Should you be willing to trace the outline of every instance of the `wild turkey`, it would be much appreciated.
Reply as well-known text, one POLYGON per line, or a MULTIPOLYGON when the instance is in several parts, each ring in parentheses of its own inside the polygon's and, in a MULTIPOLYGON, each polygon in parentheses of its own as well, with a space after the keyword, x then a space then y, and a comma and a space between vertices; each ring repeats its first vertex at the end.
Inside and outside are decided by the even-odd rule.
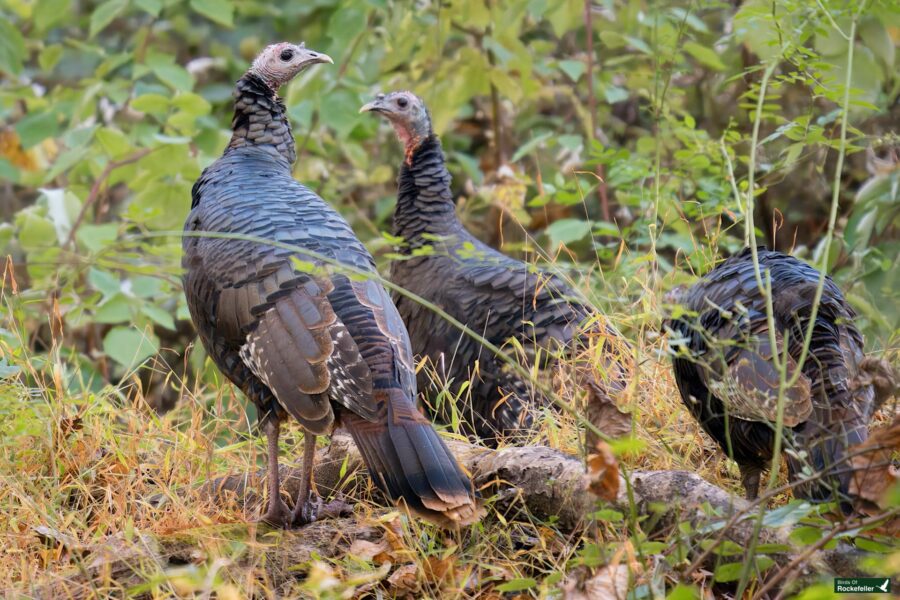
MULTIPOLYGON (((457 218, 450 188, 451 177, 446 167, 440 141, 433 131, 429 113, 422 99, 407 91, 378 95, 376 100, 363 106, 360 112, 375 112, 389 120, 406 150, 398 181, 399 188, 392 233, 404 240, 401 251, 405 256, 391 264, 391 281, 435 304, 499 347, 515 339, 534 360, 540 348, 546 357, 562 349, 576 353, 585 347, 590 336, 604 344, 606 381, 593 375, 582 379, 589 391, 588 411, 604 411, 623 388, 621 364, 614 359, 609 347, 622 342, 589 305, 577 298, 573 290, 561 280, 492 249, 471 235, 457 218)), ((547 404, 548 400, 483 346, 423 305, 399 294, 393 296, 410 334, 414 353, 428 358, 448 382, 454 395, 459 396, 463 385, 472 378, 471 405, 457 410, 470 431, 490 445, 502 437, 511 442, 532 430, 534 409, 547 404)), ((435 418, 444 422, 451 420, 453 410, 448 401, 436 408, 435 418)), ((419 377, 420 388, 430 384, 423 369, 419 377)))
POLYGON ((748 499, 757 498, 761 474, 772 462, 780 374, 771 360, 773 350, 783 356, 786 342, 788 377, 800 370, 800 376, 783 393, 784 445, 796 496, 814 500, 836 499, 835 492, 846 495, 849 473, 845 460, 848 447, 867 439, 867 426, 875 406, 873 385, 855 385, 865 365, 862 336, 853 323, 855 314, 832 279, 826 278, 806 360, 798 366, 820 272, 796 258, 762 248, 757 251, 763 280, 771 279, 776 348, 771 348, 765 298, 756 277, 749 247, 720 264, 677 299, 689 313, 667 322, 675 337, 672 342, 674 374, 683 402, 708 434, 738 463, 748 499), (806 481, 805 466, 821 475, 806 481))
POLYGON ((314 519, 315 501, 310 496, 316 435, 329 434, 337 423, 348 429, 359 448, 374 481, 392 500, 404 502, 412 512, 446 526, 466 524, 478 517, 473 486, 430 423, 415 407, 416 383, 407 332, 385 289, 374 280, 353 279, 318 256, 365 273, 376 273, 373 259, 341 216, 312 191, 292 179, 295 145, 283 102, 276 96, 277 89, 312 64, 333 62, 327 56, 294 44, 282 43, 267 47, 236 84, 232 138, 222 157, 205 169, 193 188, 192 208, 185 226, 183 283, 190 311, 203 344, 219 369, 255 403, 268 441, 268 509, 263 520, 280 525, 300 525, 314 519), (280 421, 290 415, 305 427, 304 478, 295 509, 289 514, 279 496, 278 443, 280 421), (202 237, 201 233, 228 234, 232 237, 202 237), (316 253, 308 256, 287 245, 316 253))

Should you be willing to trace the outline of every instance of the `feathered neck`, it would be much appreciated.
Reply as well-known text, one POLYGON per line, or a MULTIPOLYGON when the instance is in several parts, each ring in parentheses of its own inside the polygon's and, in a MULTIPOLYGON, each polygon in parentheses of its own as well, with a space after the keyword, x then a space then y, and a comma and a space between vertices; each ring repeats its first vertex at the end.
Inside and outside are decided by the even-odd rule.
POLYGON ((461 225, 456 215, 450 187, 451 177, 446 167, 440 141, 433 133, 423 139, 412 149, 408 150, 398 178, 398 197, 394 217, 394 234, 414 243, 415 238, 425 233, 436 235, 450 235, 461 225))
POLYGON ((248 72, 239 79, 235 87, 234 96, 234 114, 232 124, 233 134, 226 153, 231 149, 249 145, 271 145, 292 164, 296 158, 295 143, 284 104, 273 89, 258 75, 248 72))

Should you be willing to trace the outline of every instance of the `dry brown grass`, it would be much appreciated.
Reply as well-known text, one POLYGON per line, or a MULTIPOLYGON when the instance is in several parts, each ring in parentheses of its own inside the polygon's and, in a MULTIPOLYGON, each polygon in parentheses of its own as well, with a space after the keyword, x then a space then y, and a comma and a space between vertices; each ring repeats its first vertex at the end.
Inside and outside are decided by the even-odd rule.
MULTIPOLYGON (((70 367, 60 361, 55 367, 26 359, 20 361, 33 387, 7 379, 0 390, 0 588, 28 597, 188 596, 234 598, 292 595, 328 598, 353 597, 376 591, 413 597, 492 598, 520 586, 526 596, 555 596, 566 579, 578 579, 622 553, 633 554, 637 533, 620 522, 603 522, 573 537, 544 522, 520 516, 514 519, 490 509, 481 524, 452 535, 382 507, 367 480, 350 481, 346 490, 356 505, 352 519, 323 521, 298 532, 274 532, 253 522, 256 515, 235 504, 212 505, 201 492, 202 483, 223 475, 243 473, 260 492, 265 486, 255 478, 264 465, 264 445, 247 420, 243 403, 230 385, 169 381, 183 398, 177 407, 162 417, 146 406, 136 382, 94 393, 64 390, 70 367), (366 539, 371 546, 351 545, 351 538, 366 539), (322 551, 310 553, 308 543, 322 551)), ((635 331, 636 372, 620 404, 635 416, 635 441, 619 449, 623 469, 685 469, 738 494, 737 470, 683 409, 664 351, 665 341, 650 328, 635 326, 636 317, 612 316, 635 331)), ((572 453, 580 453, 579 426, 574 417, 547 409, 533 440, 572 453)), ((301 431, 296 424, 286 424, 282 441, 283 464, 300 456, 301 431)), ((646 583, 658 556, 650 553, 632 574, 632 584, 646 583)), ((578 403, 578 393, 570 388, 560 388, 564 401, 578 403)))

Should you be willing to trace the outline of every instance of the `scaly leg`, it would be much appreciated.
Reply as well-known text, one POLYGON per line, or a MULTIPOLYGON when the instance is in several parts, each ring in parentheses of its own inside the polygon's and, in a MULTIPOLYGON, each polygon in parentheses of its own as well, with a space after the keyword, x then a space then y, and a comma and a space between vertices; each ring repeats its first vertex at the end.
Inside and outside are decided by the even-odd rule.
POLYGON ((747 500, 753 501, 757 499, 761 477, 762 469, 756 466, 748 466, 740 465, 741 481, 745 489, 747 500))
POLYGON ((285 527, 289 524, 287 520, 289 509, 281 499, 280 494, 279 458, 278 442, 280 431, 280 421, 273 415, 265 416, 264 431, 267 437, 267 473, 268 509, 261 519, 264 522, 277 527, 285 527))
POLYGON ((299 492, 292 515, 292 524, 296 527, 308 524, 316 520, 321 499, 312 490, 313 471, 316 448, 316 436, 308 432, 304 432, 304 452, 302 477, 299 492))

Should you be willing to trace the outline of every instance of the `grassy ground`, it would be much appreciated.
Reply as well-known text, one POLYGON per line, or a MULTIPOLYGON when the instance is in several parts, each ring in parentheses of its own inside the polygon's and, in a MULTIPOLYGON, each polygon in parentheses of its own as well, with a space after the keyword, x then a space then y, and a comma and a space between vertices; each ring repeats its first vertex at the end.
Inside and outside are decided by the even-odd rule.
MULTIPOLYGON (((252 432, 241 402, 230 385, 196 389, 184 382, 170 381, 181 388, 182 402, 172 411, 160 417, 142 402, 140 391, 133 386, 78 397, 60 391, 62 382, 46 381, 41 387, 27 388, 8 379, 0 395, 0 477, 0 517, 5 538, 0 549, 0 587, 27 586, 63 578, 77 568, 86 551, 111 537, 130 538, 144 534, 162 537, 208 527, 214 540, 220 524, 244 524, 253 517, 234 506, 210 506, 197 494, 201 484, 215 477, 235 473, 255 474, 265 463, 263 441, 252 432)), ((540 523, 522 523, 512 529, 528 539, 524 543, 510 539, 510 525, 489 514, 483 524, 453 539, 428 526, 374 512, 369 492, 364 494, 356 509, 357 517, 395 529, 410 549, 410 558, 432 545, 438 557, 449 542, 462 545, 455 554, 457 572, 472 571, 480 582, 503 581, 527 576, 542 579, 551 572, 563 572, 580 545, 540 523), (544 548, 537 559, 532 544, 544 548)), ((654 361, 646 364, 633 404, 640 424, 639 437, 648 444, 628 462, 646 468, 685 468, 703 473, 715 481, 723 480, 725 462, 719 461, 692 421, 680 410, 667 367, 654 361)), ((214 578, 213 587, 234 590, 242 596, 266 591, 266 583, 255 578, 253 564, 226 570, 214 578)), ((571 452, 578 452, 576 429, 572 418, 547 418, 542 436, 553 446, 571 452)), ((282 454, 286 463, 299 456, 302 434, 296 425, 288 425, 282 439, 282 454)), ((202 587, 216 560, 232 561, 228 546, 221 555, 214 549, 196 570, 194 582, 202 587)), ((318 563, 314 568, 344 581, 348 576, 342 561, 318 563)), ((157 573, 147 573, 147 581, 164 596, 168 586, 157 573)), ((48 369, 30 373, 38 381, 48 369)), ((449 588, 465 584, 454 580, 449 588)))
MULTIPOLYGON (((603 588, 614 583, 653 596, 677 585, 679 560, 669 537, 650 544, 640 531, 626 526, 622 515, 604 511, 595 526, 575 535, 533 518, 498 514, 487 499, 488 513, 481 523, 463 532, 447 533, 385 508, 365 478, 350 479, 342 491, 356 503, 353 518, 322 521, 300 531, 282 532, 254 524, 255 513, 236 504, 211 504, 201 489, 204 483, 223 475, 246 474, 251 488, 264 490, 258 474, 265 465, 264 443, 250 423, 241 398, 230 385, 179 381, 170 371, 160 370, 181 399, 175 409, 161 416, 146 404, 137 376, 99 393, 72 394, 65 383, 77 378, 55 347, 45 357, 23 357, 16 364, 24 377, 4 378, 0 395, 0 587, 22 597, 188 596, 234 598, 298 595, 329 598, 375 595, 422 597, 578 596, 575 589, 587 579, 603 588)), ((623 469, 685 469, 738 494, 737 468, 721 454, 683 409, 663 350, 665 342, 652 328, 643 328, 635 339, 637 370, 622 406, 635 415, 635 441, 619 448, 623 469)), ((579 453, 579 428, 573 418, 548 410, 534 439, 571 454, 579 453)), ((290 463, 301 455, 302 434, 297 424, 288 424, 281 439, 283 463, 290 463)), ((692 576, 693 589, 679 588, 687 597, 720 593, 708 571, 699 570, 692 576)), ((7 334, 22 336, 9 318, 7 334)), ((779 495, 770 506, 783 505, 790 498, 779 495)), ((631 326, 625 313, 612 318, 631 326)), ((575 392, 562 390, 568 401, 575 392)))

